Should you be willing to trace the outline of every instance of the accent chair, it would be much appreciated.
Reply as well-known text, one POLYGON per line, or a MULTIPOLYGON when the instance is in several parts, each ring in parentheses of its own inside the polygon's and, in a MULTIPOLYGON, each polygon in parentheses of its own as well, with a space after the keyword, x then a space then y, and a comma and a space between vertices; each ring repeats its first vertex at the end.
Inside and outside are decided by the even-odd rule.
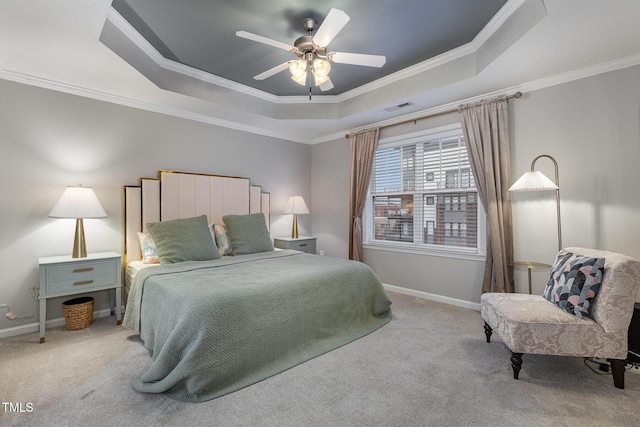
POLYGON ((503 293, 486 293, 481 296, 481 314, 483 318, 487 344, 494 329, 510 350, 514 379, 518 379, 524 353, 597 358, 606 359, 610 362, 615 387, 623 389, 628 340, 627 334, 634 308, 635 299, 640 287, 640 262, 628 256, 613 252, 586 248, 571 247, 560 251, 552 268, 550 280, 543 295, 503 293))

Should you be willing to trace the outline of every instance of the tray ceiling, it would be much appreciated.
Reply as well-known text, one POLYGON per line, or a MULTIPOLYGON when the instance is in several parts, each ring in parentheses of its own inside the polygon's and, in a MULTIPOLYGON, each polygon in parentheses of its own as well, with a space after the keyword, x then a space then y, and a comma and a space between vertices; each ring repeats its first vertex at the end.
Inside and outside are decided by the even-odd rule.
POLYGON ((212 0, 113 0, 112 7, 161 55, 167 59, 255 89, 279 96, 307 95, 308 89, 293 82, 287 70, 262 81, 254 80, 253 77, 279 64, 296 58, 294 54, 280 49, 237 37, 236 31, 243 30, 292 45, 296 38, 306 34, 302 25, 304 18, 316 19, 319 25, 332 7, 344 10, 351 19, 329 45, 331 51, 386 55, 387 62, 381 69, 343 64, 333 64, 330 75, 335 88, 322 93, 314 87, 314 95, 338 95, 449 51, 471 42, 505 4, 507 0, 404 0, 399 2, 384 0, 351 1, 281 0, 264 1, 212 0))

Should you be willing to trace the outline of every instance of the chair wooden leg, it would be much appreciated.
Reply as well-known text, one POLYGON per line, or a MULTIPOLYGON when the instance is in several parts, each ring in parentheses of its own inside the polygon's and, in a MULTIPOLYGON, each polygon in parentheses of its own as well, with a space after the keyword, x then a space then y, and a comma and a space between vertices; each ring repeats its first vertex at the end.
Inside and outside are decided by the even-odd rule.
POLYGON ((487 343, 490 343, 490 338, 492 334, 492 329, 485 321, 484 326, 484 327, 486 338, 487 343))
POLYGON ((521 370, 522 362, 522 357, 523 353, 516 353, 512 351, 512 354, 511 361, 514 377, 514 379, 518 379, 520 368, 521 370))
POLYGON ((615 388, 624 389, 624 384, 625 364, 626 364, 624 360, 614 359, 608 359, 611 365, 611 366, 615 388))

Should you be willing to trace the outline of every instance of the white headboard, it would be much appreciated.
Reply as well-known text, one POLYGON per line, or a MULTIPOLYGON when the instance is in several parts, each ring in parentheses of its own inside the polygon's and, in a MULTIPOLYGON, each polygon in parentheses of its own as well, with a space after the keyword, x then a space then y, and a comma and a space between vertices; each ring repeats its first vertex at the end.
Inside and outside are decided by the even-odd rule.
POLYGON ((158 221, 192 217, 206 214, 209 223, 222 223, 222 216, 232 214, 264 213, 268 229, 270 224, 270 194, 262 191, 260 186, 250 184, 249 178, 168 171, 164 170, 159 172, 159 178, 141 178, 140 186, 125 186, 125 262, 142 259, 137 232, 147 233, 146 224, 158 221))

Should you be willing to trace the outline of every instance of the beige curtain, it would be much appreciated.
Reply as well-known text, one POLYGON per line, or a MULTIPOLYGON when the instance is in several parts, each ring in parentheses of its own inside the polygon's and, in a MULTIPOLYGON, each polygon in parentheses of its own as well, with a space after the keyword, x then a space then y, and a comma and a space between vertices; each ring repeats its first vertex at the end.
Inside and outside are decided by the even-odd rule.
POLYGON ((508 131, 507 97, 459 106, 459 112, 471 165, 479 195, 486 212, 488 220, 487 250, 482 292, 514 292, 513 257, 513 231, 511 201, 508 190, 511 181, 510 170, 510 155, 508 131))
POLYGON ((362 131, 349 137, 350 145, 350 166, 351 170, 350 183, 350 216, 349 259, 359 261, 363 261, 362 242, 362 213, 364 208, 378 140, 379 128, 362 131))

